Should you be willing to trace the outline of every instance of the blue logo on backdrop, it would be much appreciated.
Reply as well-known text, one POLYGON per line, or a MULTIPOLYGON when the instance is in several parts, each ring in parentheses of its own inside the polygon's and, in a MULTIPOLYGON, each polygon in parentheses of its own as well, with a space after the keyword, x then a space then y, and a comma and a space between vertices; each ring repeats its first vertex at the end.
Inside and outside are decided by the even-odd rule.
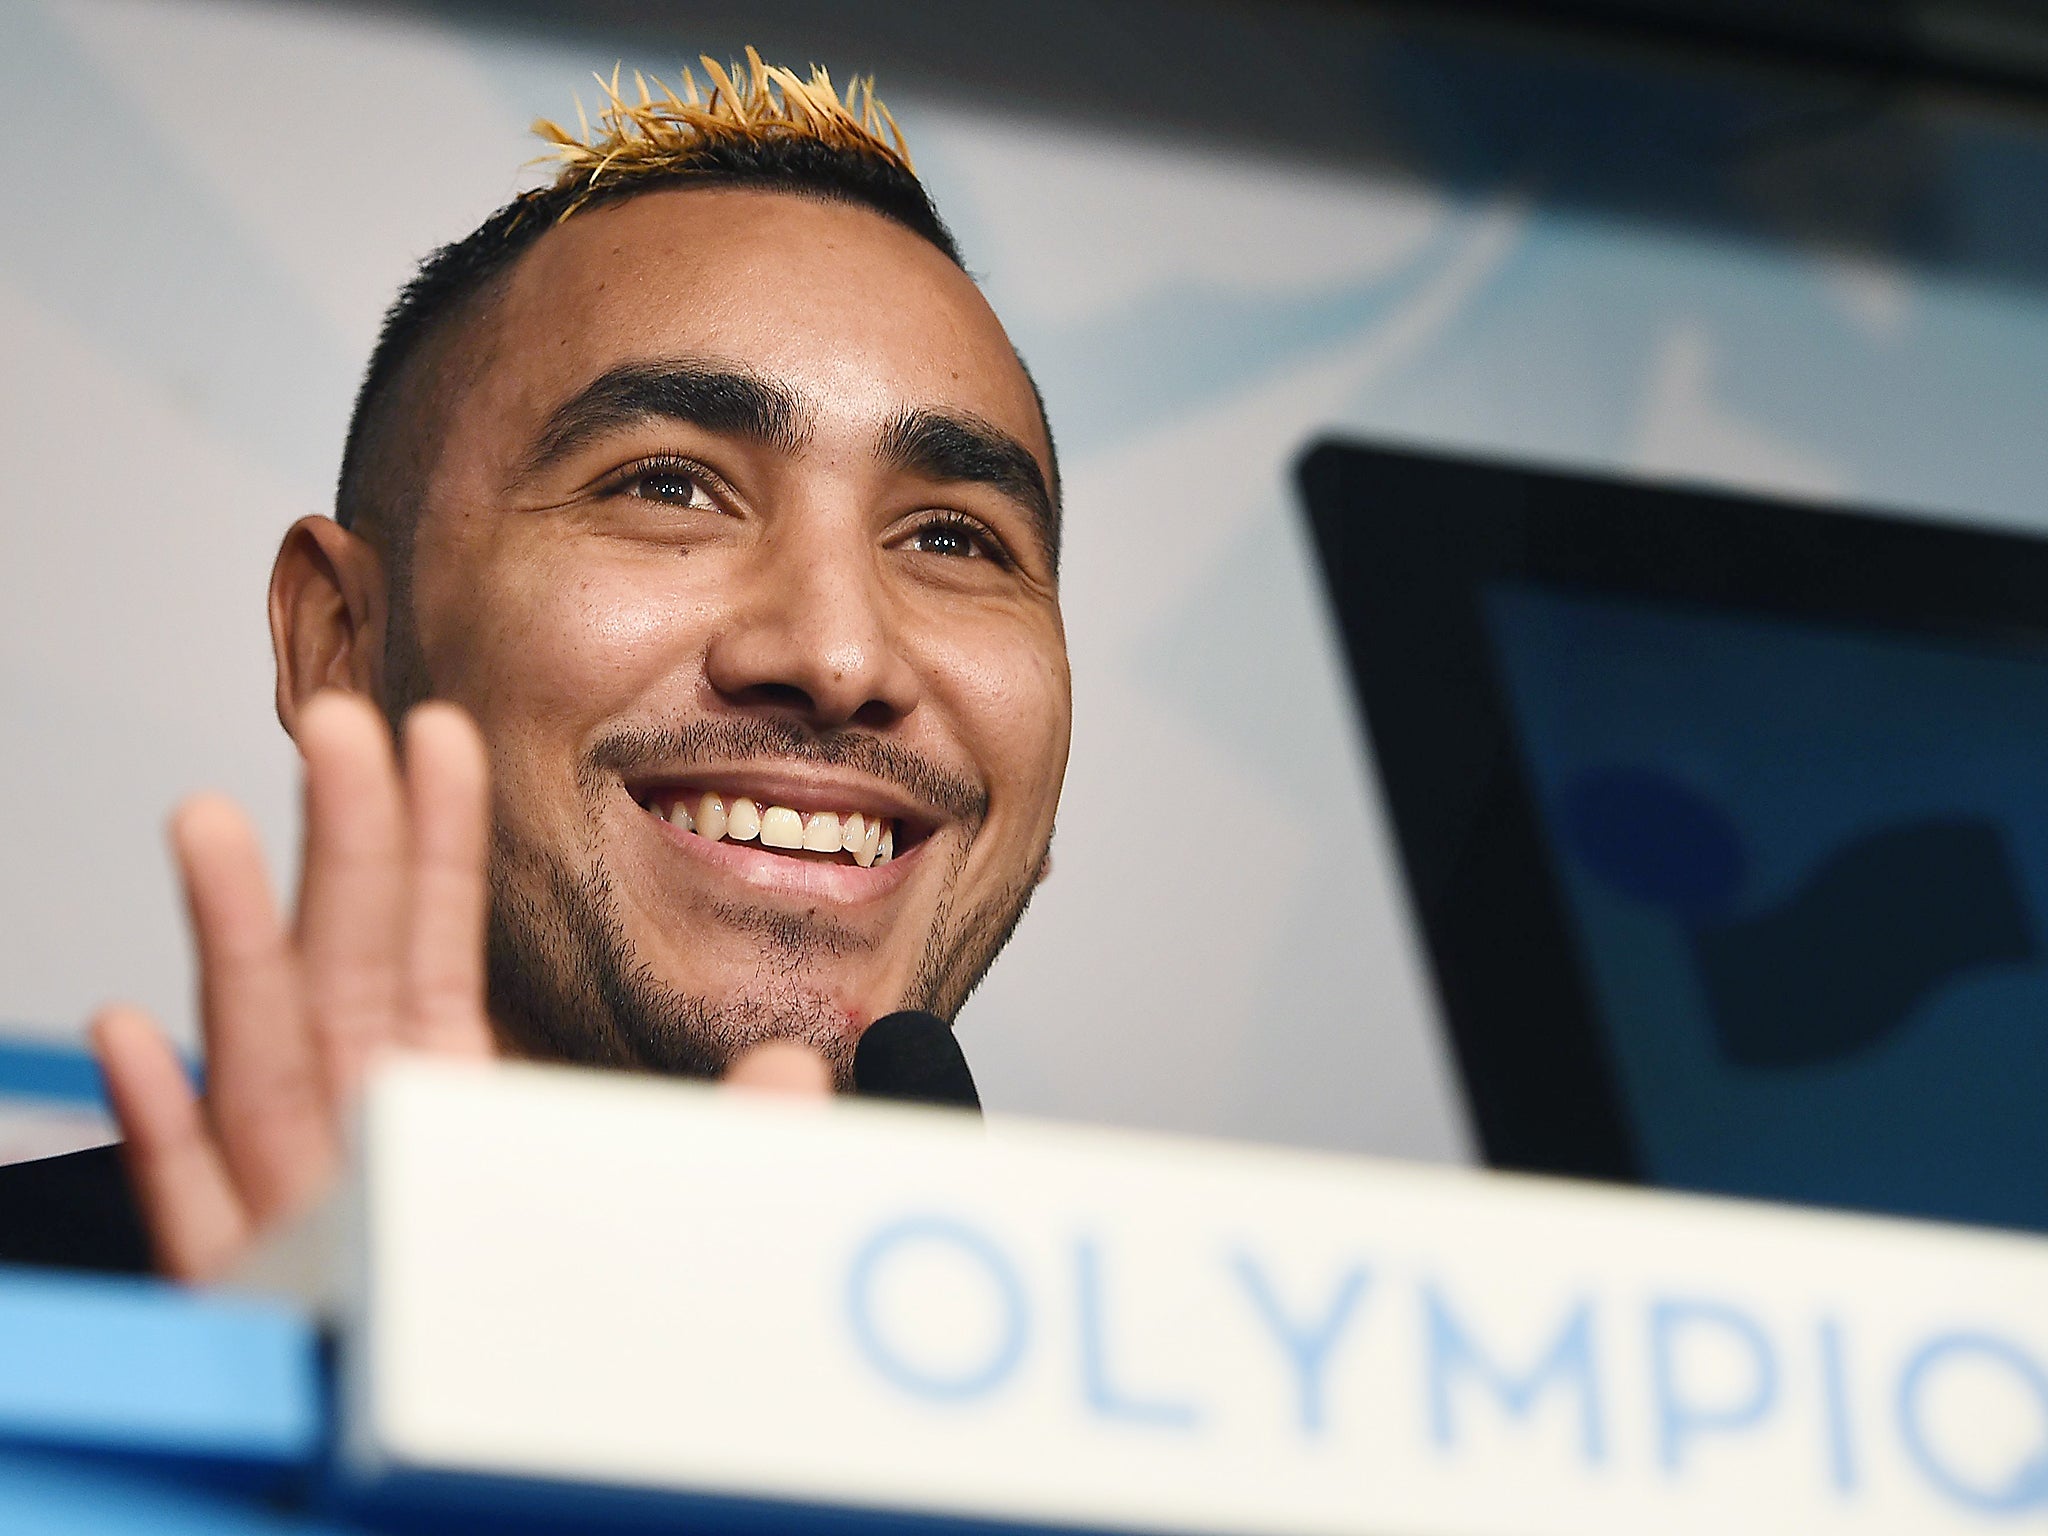
POLYGON ((1929 819, 1877 827, 1836 847, 1780 904, 1749 916, 1734 915, 1750 865, 1741 834, 1724 810, 1667 774, 1641 767, 1585 772, 1569 782, 1560 798, 1560 826, 1580 861, 1608 888, 1666 911, 1688 929, 1702 989, 1721 1051, 1735 1066, 1784 1069, 1840 1059, 1874 1046, 1900 1027, 1918 1005, 1945 986, 1987 966, 2033 962, 2039 954, 2016 870, 1999 826, 1978 818, 1929 819))
POLYGON ((1968 1513, 2000 1517, 2048 1511, 2048 1368, 2019 1341, 1987 1330, 1931 1330, 1894 1354, 1862 1351, 1845 1319, 1820 1315, 1798 1330, 1773 1329, 1753 1311, 1723 1296, 1654 1293, 1627 1299, 1578 1294, 1561 1299, 1545 1328, 1504 1330, 1434 1273, 1393 1285, 1385 1265, 1336 1264, 1310 1282, 1246 1246, 1218 1249, 1212 1265, 1180 1276, 1224 1304, 1207 1312, 1177 1305, 1163 1315, 1213 1318, 1230 1340, 1148 1338, 1149 1361, 1171 1360, 1175 1380, 1136 1379, 1128 1343, 1145 1301, 1102 1236, 1078 1230, 1051 1250, 1034 1243, 1030 1260, 970 1219, 919 1212, 877 1226, 853 1249, 845 1276, 845 1316, 854 1353, 888 1389, 937 1411, 955 1412, 997 1402, 1027 1377, 1066 1376, 1076 1417, 1171 1436, 1200 1428, 1214 1400, 1245 1406, 1248 1387, 1231 1369, 1248 1337, 1270 1352, 1281 1388, 1270 1396, 1271 1418, 1307 1452, 1364 1431, 1340 1412, 1346 1383, 1416 1366, 1414 1379, 1397 1388, 1413 1401, 1419 1439, 1449 1457, 1471 1454, 1471 1428, 1482 1420, 1530 1434, 1541 1409, 1570 1428, 1560 1452, 1591 1476, 1619 1456, 1640 1455, 1670 1484, 1717 1475, 1716 1447, 1773 1438, 1815 1448, 1814 1480, 1843 1499, 1857 1496, 1873 1461, 1896 1461, 1937 1498, 1968 1513), (1978 1439, 1971 1387, 1991 1379, 2030 1414, 2027 1446, 2011 1466, 1959 1465, 1955 1450, 1978 1439), (922 1319, 965 1311, 992 1316, 997 1324, 967 1358, 918 1334, 922 1319), (1642 1340, 1647 1382, 1618 1382, 1605 1341, 1624 1329, 1642 1340), (1889 1390, 1889 1424, 1852 1414, 1852 1385, 1889 1390), (1420 1340, 1420 1349, 1388 1339, 1390 1329, 1420 1340), (1640 1404, 1647 1421, 1614 1416, 1640 1404))

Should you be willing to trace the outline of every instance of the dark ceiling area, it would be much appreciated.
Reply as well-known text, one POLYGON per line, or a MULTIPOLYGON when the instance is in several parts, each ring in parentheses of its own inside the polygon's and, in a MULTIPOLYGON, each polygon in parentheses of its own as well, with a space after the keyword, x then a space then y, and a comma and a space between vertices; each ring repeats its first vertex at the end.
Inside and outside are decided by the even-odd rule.
POLYGON ((1112 125, 1176 145, 1215 145, 1489 196, 1505 185, 1540 185, 1545 200, 1595 215, 1759 239, 1756 211, 1729 190, 1757 184, 1798 206, 1808 240, 2036 288, 2048 282, 2048 194, 2037 144, 2048 127, 2048 0, 1037 0, 1027 6, 940 0, 557 0, 347 0, 362 7, 576 40, 600 66, 621 58, 735 56, 750 43, 772 58, 831 61, 838 76, 875 70, 894 87, 985 109, 1112 125), (1952 143, 1975 133, 1999 140, 1997 175, 2012 188, 1994 228, 1949 205, 1952 143), (1858 202, 1872 160, 1883 163, 1881 207, 1858 202))
POLYGON ((2048 98, 2048 0, 1429 0, 1399 8, 1440 18, 1459 16, 1515 27, 1571 32, 1792 66, 1883 75, 1902 81, 2019 91, 2048 98))
POLYGON ((1359 96, 1362 38, 1527 60, 1535 70, 1593 79, 1606 65, 1638 78, 1650 73, 1767 96, 1838 97, 1854 111, 1935 91, 2018 108, 2031 118, 2048 108, 2048 0, 1035 0, 1031 6, 930 0, 586 0, 568 8, 554 0, 350 0, 353 4, 585 36, 601 51, 670 41, 684 56, 755 41, 773 56, 830 58, 844 70, 875 70, 955 96, 1081 116, 1145 121, 1171 136, 1258 142, 1313 158, 1347 159, 1347 101, 1359 96))

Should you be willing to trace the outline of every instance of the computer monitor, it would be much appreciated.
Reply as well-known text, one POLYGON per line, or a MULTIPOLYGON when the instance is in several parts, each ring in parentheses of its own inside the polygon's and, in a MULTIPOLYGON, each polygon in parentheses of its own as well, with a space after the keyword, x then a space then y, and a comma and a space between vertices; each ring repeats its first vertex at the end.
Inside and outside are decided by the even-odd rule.
POLYGON ((1299 480, 1448 1026, 1485 1152, 1498 1165, 2048 1231, 2048 541, 1897 517, 1332 442, 1304 457, 1299 480))

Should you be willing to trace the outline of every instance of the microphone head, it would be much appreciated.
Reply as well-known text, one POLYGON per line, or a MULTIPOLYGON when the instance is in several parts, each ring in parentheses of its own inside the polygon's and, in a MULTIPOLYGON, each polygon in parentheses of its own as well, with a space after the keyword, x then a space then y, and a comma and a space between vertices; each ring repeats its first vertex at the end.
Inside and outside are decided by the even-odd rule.
POLYGON ((861 1096, 953 1107, 980 1114, 980 1102, 968 1065, 949 1024, 929 1012, 905 1010, 877 1019, 865 1030, 857 1046, 853 1064, 854 1092, 861 1096))

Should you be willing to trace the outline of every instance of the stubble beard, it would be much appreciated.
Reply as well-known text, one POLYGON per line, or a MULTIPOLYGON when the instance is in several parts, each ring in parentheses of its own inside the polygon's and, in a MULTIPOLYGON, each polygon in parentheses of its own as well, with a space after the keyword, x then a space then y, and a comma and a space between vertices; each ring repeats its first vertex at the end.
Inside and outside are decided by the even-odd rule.
MULTIPOLYGON (((850 1089, 857 1036, 840 1008, 811 975, 872 942, 825 917, 729 903, 716 908, 713 919, 756 936, 761 958, 753 984, 734 996, 715 998, 687 993, 663 981, 632 944, 614 885, 599 861, 578 872, 551 851, 523 840, 498 818, 493 823, 486 950, 487 1008, 502 1047, 519 1057, 714 1079, 745 1049, 770 1040, 794 1040, 820 1053, 840 1090, 850 1089)), ((969 850, 959 849, 909 986, 891 1009, 922 1009, 951 1023, 1009 941, 1030 903, 1050 842, 1050 837, 1012 882, 954 920, 954 890, 969 850)), ((432 692, 411 616, 409 548, 390 559, 391 603, 383 656, 385 711, 396 733, 407 710, 432 692)), ((588 764, 579 780, 595 825, 598 784, 588 764)), ((971 835, 987 811, 985 798, 965 819, 971 835)), ((928 778, 912 773, 927 793, 934 789, 928 778)), ((955 785, 951 796, 957 803, 967 788, 955 785)))
MULTIPOLYGON (((548 852, 515 842, 500 825, 494 837, 487 957, 490 1014, 504 1044, 513 1053, 531 1058, 701 1078, 716 1078, 743 1051, 769 1040, 794 1040, 820 1053, 840 1090, 851 1088, 858 1032, 814 976, 872 942, 823 917, 736 905, 715 908, 713 921, 750 933, 761 947, 755 979, 732 996, 714 998, 687 993, 663 981, 632 946, 614 886, 600 866, 575 875, 548 852)), ((950 897, 939 905, 911 984, 886 1012, 915 1007, 951 1021, 1015 931, 1036 885, 1025 877, 952 922, 950 897)))

